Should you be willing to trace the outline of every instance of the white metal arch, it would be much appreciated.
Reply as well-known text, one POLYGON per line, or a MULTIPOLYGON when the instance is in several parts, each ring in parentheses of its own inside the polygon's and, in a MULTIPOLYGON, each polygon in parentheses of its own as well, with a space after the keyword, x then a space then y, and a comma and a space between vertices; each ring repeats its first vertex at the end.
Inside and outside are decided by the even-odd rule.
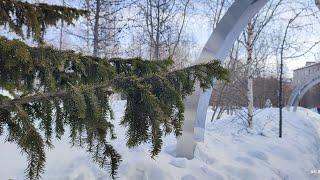
POLYGON ((316 85, 319 84, 320 84, 320 72, 317 72, 317 73, 310 77, 309 80, 300 85, 295 88, 291 95, 289 99, 288 104, 287 106, 289 110, 293 105, 293 109, 294 113, 296 111, 300 101, 305 94, 312 88, 316 85))
MULTIPOLYGON (((269 0, 235 0, 222 19, 217 25, 204 47, 198 59, 194 64, 208 63, 213 59, 218 59, 222 62, 224 61, 229 51, 245 27, 259 11, 269 0)), ((194 150, 196 145, 196 141, 204 141, 204 133, 207 110, 212 92, 212 89, 208 89, 203 92, 201 88, 197 87, 195 92, 191 96, 186 98, 185 103, 185 119, 183 127, 183 132, 182 136, 178 138, 177 142, 176 155, 179 157, 185 157, 190 159, 194 157, 194 150)))

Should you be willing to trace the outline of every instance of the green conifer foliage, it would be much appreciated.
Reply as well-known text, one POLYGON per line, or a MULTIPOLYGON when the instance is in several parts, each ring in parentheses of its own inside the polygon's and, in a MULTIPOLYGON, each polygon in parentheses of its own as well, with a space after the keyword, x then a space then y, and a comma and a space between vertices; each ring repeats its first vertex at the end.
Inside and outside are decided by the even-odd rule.
POLYGON ((23 29, 24 25, 27 29, 27 36, 32 35, 37 41, 41 41, 41 37, 45 30, 49 26, 56 26, 59 21, 63 20, 67 25, 73 24, 73 21, 79 18, 80 16, 85 15, 86 11, 76 9, 72 8, 54 5, 40 4, 31 4, 27 2, 23 2, 15 0, 0 0, 0 25, 9 27, 13 32, 22 37, 24 36, 23 29))
MULTIPOLYGON (((98 163, 101 168, 107 168, 112 178, 116 178, 116 172, 122 158, 113 147, 111 142, 116 136, 114 129, 113 114, 109 102, 109 96, 113 93, 121 93, 125 95, 127 100, 126 111, 121 123, 127 130, 127 147, 134 147, 142 143, 148 142, 152 144, 150 151, 151 157, 155 157, 161 150, 163 136, 173 132, 177 136, 181 135, 184 109, 183 99, 194 91, 195 82, 200 82, 202 89, 210 86, 213 78, 220 80, 228 80, 228 73, 217 61, 180 70, 173 70, 173 60, 169 59, 161 61, 145 61, 140 58, 120 59, 122 58, 104 59, 87 56, 71 51, 60 51, 47 46, 31 47, 18 40, 9 40, 4 37, 0 37, 0 87, 9 91, 13 99, 6 96, 0 95, 0 135, 6 135, 7 141, 16 143, 27 157, 28 163, 25 176, 29 179, 39 179, 45 167, 45 155, 44 148, 53 148, 52 139, 56 138, 60 139, 67 131, 72 145, 84 148, 91 154, 94 161, 98 163)), ((41 32, 41 28, 53 25, 60 19, 70 22, 84 12, 73 9, 42 4, 34 5, 11 0, 6 1, 0 1, 0 25, 7 25, 18 34, 22 35, 22 26, 28 27, 34 38, 39 39, 41 32), (35 12, 32 16, 22 9, 28 8, 35 12), (15 21, 12 17, 19 17, 15 21), (68 17, 64 17, 66 13, 68 17)))

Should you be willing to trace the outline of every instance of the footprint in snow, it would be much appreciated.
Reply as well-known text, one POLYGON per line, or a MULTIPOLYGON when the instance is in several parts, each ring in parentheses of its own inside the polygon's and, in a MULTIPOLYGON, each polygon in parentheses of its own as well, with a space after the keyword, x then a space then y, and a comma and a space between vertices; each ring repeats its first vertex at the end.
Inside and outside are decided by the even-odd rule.
POLYGON ((174 158, 176 159, 172 159, 170 163, 172 165, 179 168, 186 168, 186 159, 184 158, 174 158))
POLYGON ((195 153, 195 157, 197 157, 204 162, 209 165, 214 164, 217 160, 207 153, 200 148, 196 148, 195 153))
POLYGON ((248 180, 255 180, 259 179, 256 174, 252 173, 250 170, 246 169, 240 169, 237 167, 229 166, 225 166, 225 169, 230 172, 230 175, 234 178, 229 178, 231 179, 248 180))
POLYGON ((252 150, 254 151, 248 151, 247 154, 252 157, 259 159, 266 162, 268 161, 268 156, 264 153, 260 151, 255 150, 257 151, 252 150))
POLYGON ((181 178, 181 180, 197 180, 197 178, 192 175, 188 174, 190 175, 186 175, 181 178))
POLYGON ((224 180, 223 176, 216 172, 212 170, 205 166, 202 166, 201 169, 204 173, 208 175, 211 179, 216 180, 224 180))
POLYGON ((251 166, 255 165, 254 164, 254 162, 250 159, 246 157, 237 157, 236 156, 235 161, 251 166))

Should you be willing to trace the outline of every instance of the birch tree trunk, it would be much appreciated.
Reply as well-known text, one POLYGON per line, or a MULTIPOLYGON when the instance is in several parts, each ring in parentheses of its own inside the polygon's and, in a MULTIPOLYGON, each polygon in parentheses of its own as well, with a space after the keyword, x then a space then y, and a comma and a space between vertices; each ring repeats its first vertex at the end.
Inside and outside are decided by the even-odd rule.
MULTIPOLYGON (((62 50, 63 38, 63 34, 64 22, 62 19, 61 23, 60 32, 59 47, 59 50, 62 50)), ((66 1, 62 0, 62 6, 65 6, 65 2, 66 1)))
POLYGON ((93 40, 93 56, 96 57, 98 56, 98 52, 99 38, 99 22, 100 16, 99 18, 100 10, 100 0, 96 0, 96 5, 94 21, 93 40))
POLYGON ((247 43, 246 41, 247 47, 247 69, 247 83, 248 89, 247 89, 248 111, 248 124, 251 129, 253 126, 253 110, 254 106, 253 97, 253 74, 252 70, 253 56, 253 44, 254 28, 252 23, 250 23, 248 24, 247 33, 247 43))

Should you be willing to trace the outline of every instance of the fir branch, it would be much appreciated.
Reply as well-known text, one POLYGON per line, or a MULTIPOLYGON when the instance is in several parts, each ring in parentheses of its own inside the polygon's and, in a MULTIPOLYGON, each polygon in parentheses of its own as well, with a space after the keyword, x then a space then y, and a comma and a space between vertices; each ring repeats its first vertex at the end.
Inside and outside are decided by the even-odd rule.
POLYGON ((31 32, 31 34, 35 40, 39 42, 42 41, 42 36, 46 28, 50 26, 57 26, 58 21, 63 21, 69 25, 74 23, 73 21, 86 14, 86 11, 68 7, 53 5, 43 4, 31 4, 27 2, 23 2, 15 0, 2 0, 0 3, 0 25, 4 26, 8 26, 9 29, 14 32, 19 36, 24 37, 23 28, 24 26, 27 27, 27 35, 29 36, 31 32))
MULTIPOLYGON (((0 109, 11 110, 17 106, 15 105, 22 105, 31 103, 36 102, 50 100, 58 98, 64 98, 68 97, 71 93, 71 91, 69 90, 58 90, 60 91, 49 93, 51 92, 45 93, 40 93, 33 95, 24 96, 14 99, 10 100, 3 100, 0 105, 0 109)), ((105 84, 102 84, 93 86, 91 85, 87 85, 81 86, 82 88, 103 89, 109 88, 109 83, 105 84)), ((104 91, 108 94, 112 94, 114 92, 109 90, 108 90, 104 91)))
MULTIPOLYGON (((23 118, 28 120, 31 126, 36 121, 42 122, 39 131, 44 132, 45 136, 42 140, 43 146, 50 146, 54 124, 56 125, 55 129, 56 137, 60 138, 64 132, 64 126, 70 126, 70 137, 72 145, 84 147, 93 155, 93 159, 100 164, 109 168, 112 177, 116 176, 116 170, 121 159, 105 140, 107 135, 114 139, 113 123, 109 121, 112 116, 112 112, 108 99, 111 93, 121 93, 127 97, 127 107, 121 124, 128 127, 127 136, 127 145, 131 148, 148 141, 153 145, 150 151, 151 157, 155 157, 161 150, 162 142, 162 136, 174 132, 176 136, 181 135, 184 108, 183 99, 194 91, 195 85, 198 81, 203 89, 212 86, 212 79, 224 80, 228 79, 228 72, 216 61, 206 64, 198 65, 178 70, 172 70, 172 60, 156 61, 144 61, 140 58, 123 59, 117 58, 109 60, 86 56, 69 51, 58 51, 49 47, 30 47, 19 41, 0 38, 0 86, 12 92, 22 92, 22 96, 11 100, 7 98, 0 98, 0 116, 8 117, 6 121, 0 121, 10 129, 12 122, 21 123, 23 118), (12 117, 5 114, 19 114, 19 119, 13 121, 12 117), (54 113, 55 117, 49 117, 54 113), (37 80, 38 84, 34 85, 37 80)), ((29 170, 32 176, 38 178, 43 167, 44 162, 40 156, 42 154, 31 148, 35 156, 31 155, 29 159, 29 170)), ((23 131, 18 128, 15 142, 19 142, 23 131)))

